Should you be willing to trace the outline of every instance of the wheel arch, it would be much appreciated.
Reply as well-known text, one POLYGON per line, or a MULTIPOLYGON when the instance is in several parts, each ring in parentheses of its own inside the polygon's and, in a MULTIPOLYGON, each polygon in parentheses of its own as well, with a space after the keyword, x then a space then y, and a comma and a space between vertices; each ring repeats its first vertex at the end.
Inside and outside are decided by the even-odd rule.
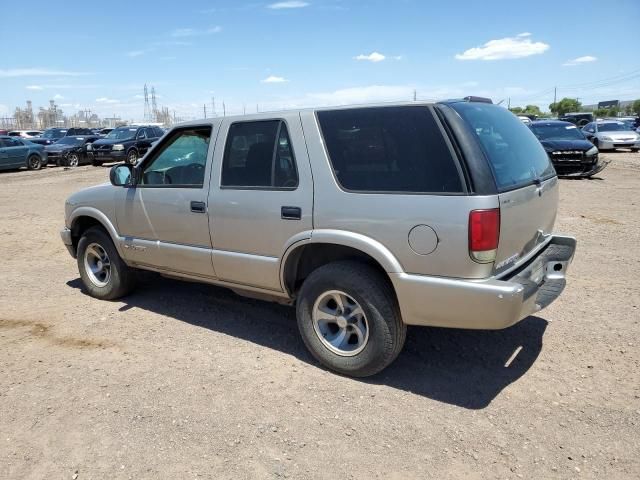
POLYGON ((116 249, 122 258, 123 254, 117 231, 112 223, 104 213, 92 207, 80 207, 74 211, 68 222, 70 227, 72 240, 74 249, 77 249, 78 242, 84 232, 88 229, 95 226, 102 227, 108 233, 112 240, 116 249))
POLYGON ((403 272, 402 266, 392 253, 378 241, 357 233, 328 230, 315 230, 306 237, 293 242, 286 251, 281 262, 280 274, 282 287, 293 299, 304 280, 312 271, 328 263, 341 260, 354 260, 363 262, 372 266, 391 282, 388 274, 403 272))

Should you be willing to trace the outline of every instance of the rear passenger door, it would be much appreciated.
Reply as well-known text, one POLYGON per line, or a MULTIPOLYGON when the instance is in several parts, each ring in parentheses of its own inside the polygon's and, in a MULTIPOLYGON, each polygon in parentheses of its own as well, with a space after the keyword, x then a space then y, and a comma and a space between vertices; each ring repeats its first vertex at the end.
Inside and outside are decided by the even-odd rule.
POLYGON ((299 115, 286 113, 280 117, 266 120, 240 121, 225 120, 222 124, 213 163, 217 167, 213 172, 209 197, 210 223, 213 247, 213 261, 218 279, 278 291, 282 290, 279 278, 279 263, 289 241, 298 234, 309 235, 312 228, 313 186, 308 158, 299 115))
POLYGON ((13 138, 9 139, 4 139, 4 151, 7 155, 6 161, 6 165, 10 165, 14 167, 25 165, 27 155, 28 151, 28 147, 18 138, 13 138))

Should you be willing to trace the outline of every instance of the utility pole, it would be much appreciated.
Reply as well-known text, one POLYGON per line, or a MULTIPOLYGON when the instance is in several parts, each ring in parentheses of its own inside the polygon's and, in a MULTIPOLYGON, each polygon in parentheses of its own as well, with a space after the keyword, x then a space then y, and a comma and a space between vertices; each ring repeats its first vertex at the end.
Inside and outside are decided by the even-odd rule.
POLYGON ((246 106, 247 105, 243 104, 243 114, 246 115, 246 106))
POLYGON ((508 97, 508 108, 510 111, 510 97, 508 97))
POLYGON ((553 101, 554 105, 557 101, 557 87, 554 87, 554 103, 553 101))
POLYGON ((224 100, 223 102, 223 116, 227 117, 226 116, 226 106, 224 100))
POLYGON ((212 116, 214 117, 216 116, 215 101, 215 97, 212 96, 211 98, 212 108, 212 116))
POLYGON ((415 88, 413 91, 413 100, 414 102, 417 101, 417 91, 415 88))
POLYGON ((206 107, 206 102, 204 105, 203 103, 203 109, 204 117, 206 120, 207 116, 206 107))
POLYGON ((259 106, 260 105, 256 104, 256 113, 259 113, 259 106))

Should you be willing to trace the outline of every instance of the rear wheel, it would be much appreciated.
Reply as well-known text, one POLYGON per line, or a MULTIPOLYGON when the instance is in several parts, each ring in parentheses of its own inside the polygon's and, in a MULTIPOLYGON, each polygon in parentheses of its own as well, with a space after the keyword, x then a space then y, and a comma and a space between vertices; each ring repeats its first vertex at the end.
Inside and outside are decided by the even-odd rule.
POLYGON ((27 162, 27 168, 30 170, 39 170, 42 166, 42 160, 39 156, 34 154, 34 155, 29 156, 27 162))
POLYGON ((346 261, 328 264, 313 271, 305 281, 299 293, 297 305, 298 326, 305 345, 316 359, 326 367, 342 374, 358 377, 370 376, 384 369, 395 359, 403 347, 406 335, 406 327, 402 321, 393 290, 387 279, 383 278, 378 271, 367 265, 356 262, 346 261))
POLYGON ((95 298, 106 300, 111 300, 119 298, 129 293, 135 287, 135 271, 126 265, 119 255, 109 235, 101 227, 93 227, 84 232, 78 243, 77 258, 79 272, 85 291, 95 298))

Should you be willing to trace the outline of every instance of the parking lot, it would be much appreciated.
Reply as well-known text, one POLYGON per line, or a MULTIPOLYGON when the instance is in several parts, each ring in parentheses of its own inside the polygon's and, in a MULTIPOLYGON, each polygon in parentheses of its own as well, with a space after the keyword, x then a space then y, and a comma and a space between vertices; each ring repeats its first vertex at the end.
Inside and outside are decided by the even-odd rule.
POLYGON ((293 309, 240 297, 225 289, 145 275, 137 292, 121 301, 101 302, 81 293, 76 264, 59 239, 65 197, 78 189, 109 180, 107 167, 51 168, 0 174, 0 305, 0 478, 140 479, 145 478, 322 478, 327 479, 410 478, 570 478, 627 479, 640 477, 640 286, 640 153, 616 152, 602 155, 613 163, 593 180, 562 180, 557 231, 577 236, 578 248, 565 293, 553 306, 507 330, 492 332, 410 328, 406 348, 392 367, 366 381, 342 377, 319 368, 299 338, 293 309))

